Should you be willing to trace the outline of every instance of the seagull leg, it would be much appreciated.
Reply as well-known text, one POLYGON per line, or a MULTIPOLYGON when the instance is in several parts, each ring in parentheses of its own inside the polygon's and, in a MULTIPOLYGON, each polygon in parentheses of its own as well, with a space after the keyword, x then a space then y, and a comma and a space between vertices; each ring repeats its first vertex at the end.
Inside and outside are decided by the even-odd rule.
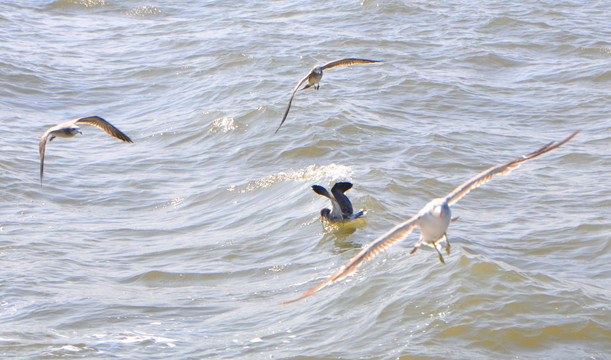
POLYGON ((446 233, 445 232, 442 238, 442 239, 445 238, 446 244, 446 251, 449 256, 450 254, 450 245, 449 240, 446 233))
POLYGON ((439 258, 441 262, 441 263, 445 264, 445 262, 441 253, 437 247, 437 242, 435 242, 434 244, 433 242, 433 247, 434 247, 439 256, 439 258))

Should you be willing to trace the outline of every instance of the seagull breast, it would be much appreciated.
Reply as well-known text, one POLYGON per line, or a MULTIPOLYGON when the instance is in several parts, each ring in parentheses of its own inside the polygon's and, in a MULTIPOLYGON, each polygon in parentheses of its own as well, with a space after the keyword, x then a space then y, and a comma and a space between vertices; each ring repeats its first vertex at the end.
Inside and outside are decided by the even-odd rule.
POLYGON ((437 198, 428 203, 421 211, 422 216, 419 221, 419 226, 421 230, 421 237, 426 242, 433 242, 439 240, 447 230, 451 219, 451 210, 444 198, 437 198))

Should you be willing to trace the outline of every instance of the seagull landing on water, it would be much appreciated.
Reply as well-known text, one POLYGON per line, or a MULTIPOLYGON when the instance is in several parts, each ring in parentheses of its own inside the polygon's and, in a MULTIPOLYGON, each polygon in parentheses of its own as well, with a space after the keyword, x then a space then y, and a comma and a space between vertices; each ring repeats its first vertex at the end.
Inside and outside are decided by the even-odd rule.
POLYGON ((42 186, 45 151, 47 140, 52 141, 57 137, 68 138, 74 137, 78 133, 82 134, 77 123, 84 123, 96 126, 112 136, 129 143, 133 142, 131 139, 117 128, 102 118, 97 116, 79 118, 56 125, 50 128, 41 136, 39 144, 40 160, 41 158, 40 169, 40 180, 42 186))
POLYGON ((376 63, 382 61, 378 60, 372 60, 356 58, 343 58, 345 59, 340 59, 329 62, 323 65, 318 65, 311 69, 311 71, 303 78, 299 82, 292 91, 292 94, 282 120, 275 132, 276 134, 285 121, 289 112, 293 99, 300 86, 307 81, 307 84, 301 89, 303 90, 313 86, 317 91, 319 88, 319 83, 323 75, 323 70, 330 69, 339 66, 345 66, 357 64, 376 63))
POLYGON ((318 185, 311 185, 314 192, 327 198, 331 201, 331 209, 327 208, 322 209, 320 213, 322 217, 330 222, 341 222, 355 219, 360 217, 365 214, 366 210, 361 210, 356 213, 353 212, 353 208, 351 203, 347 196, 344 193, 352 188, 353 184, 349 182, 338 182, 331 188, 331 194, 325 187, 318 185))
POLYGON ((316 292, 326 286, 344 278, 356 271, 363 262, 372 258, 381 251, 407 236, 415 227, 420 227, 420 238, 413 249, 412 254, 422 245, 432 246, 438 253, 440 261, 445 262, 438 248, 440 242, 445 241, 448 255, 450 248, 446 233, 448 227, 451 220, 451 206, 472 190, 489 181, 496 174, 507 174, 522 163, 555 149, 572 139, 580 131, 576 131, 568 137, 559 142, 552 142, 538 150, 505 163, 491 167, 475 176, 459 186, 445 197, 434 199, 427 204, 413 217, 395 227, 369 244, 348 262, 339 269, 330 277, 315 287, 295 299, 283 303, 287 304, 300 300, 316 292))

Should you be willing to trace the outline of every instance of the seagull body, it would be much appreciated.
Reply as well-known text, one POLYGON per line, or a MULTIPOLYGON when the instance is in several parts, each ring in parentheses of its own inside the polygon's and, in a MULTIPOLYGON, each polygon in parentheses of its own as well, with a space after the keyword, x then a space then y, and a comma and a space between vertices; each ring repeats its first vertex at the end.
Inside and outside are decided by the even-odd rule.
POLYGON ((301 90, 313 87, 318 90, 319 88, 319 83, 322 78, 324 70, 340 66, 346 66, 356 64, 376 63, 382 61, 356 58, 345 58, 332 61, 322 65, 318 65, 312 68, 306 76, 300 80, 293 90, 281 123, 275 132, 276 134, 285 121, 289 112, 293 99, 296 93, 303 84, 307 82, 307 83, 301 90))
POLYGON ((341 222, 355 219, 363 215, 365 212, 364 210, 354 213, 352 205, 349 199, 344 193, 353 187, 352 183, 348 182, 338 182, 331 188, 331 194, 325 187, 318 185, 312 185, 313 192, 328 198, 331 202, 331 209, 325 208, 321 210, 321 217, 331 222, 341 222))
POLYGON ((438 246, 439 242, 446 240, 446 251, 449 255, 450 247, 447 237, 446 232, 451 220, 451 210, 445 198, 436 198, 428 203, 419 213, 419 220, 418 225, 420 228, 420 239, 416 244, 412 253, 414 252, 423 244, 433 247, 438 253, 440 261, 445 264, 443 257, 439 251, 438 246))
POLYGON ((416 227, 420 227, 421 233, 420 238, 413 249, 412 254, 423 244, 434 247, 438 254, 441 262, 444 263, 443 258, 438 248, 439 242, 446 240, 446 250, 449 254, 449 245, 446 232, 451 220, 451 212, 450 207, 469 192, 487 182, 496 174, 507 174, 527 160, 537 157, 558 147, 572 139, 580 131, 576 131, 568 137, 559 142, 552 142, 538 150, 505 163, 491 167, 475 176, 462 184, 445 197, 433 199, 414 216, 393 228, 369 244, 348 262, 335 272, 332 276, 295 299, 284 303, 288 304, 304 298, 316 292, 326 286, 355 272, 363 262, 372 258, 378 253, 405 237, 416 227))
POLYGON ((47 141, 53 141, 56 137, 67 138, 73 137, 77 134, 82 133, 77 123, 84 123, 96 126, 112 136, 126 142, 132 143, 133 141, 126 135, 117 128, 102 118, 97 116, 91 116, 89 117, 77 118, 54 126, 48 129, 41 137, 39 143, 39 149, 41 161, 40 168, 40 180, 42 185, 43 177, 45 150, 47 141))

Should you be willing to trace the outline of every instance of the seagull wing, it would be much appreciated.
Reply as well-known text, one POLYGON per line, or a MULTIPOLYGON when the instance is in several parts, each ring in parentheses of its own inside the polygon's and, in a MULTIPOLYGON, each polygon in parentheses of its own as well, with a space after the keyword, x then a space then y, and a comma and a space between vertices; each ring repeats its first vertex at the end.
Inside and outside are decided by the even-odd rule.
POLYGON ((80 118, 74 121, 76 123, 85 123, 96 126, 108 134, 121 140, 127 142, 131 143, 133 142, 129 137, 107 121, 100 117, 96 116, 86 117, 80 118))
POLYGON ((348 197, 344 193, 353 187, 352 183, 348 182, 338 182, 332 187, 331 192, 338 203, 344 216, 353 214, 353 208, 351 203, 348 197))
POLYGON ((345 59, 340 59, 334 60, 325 64, 320 67, 323 70, 330 69, 339 66, 346 66, 350 65, 359 64, 373 63, 382 62, 379 60, 372 60, 357 58, 343 58, 345 59))
POLYGON ((340 204, 332 194, 328 192, 328 190, 322 186, 318 185, 312 185, 312 188, 314 192, 327 198, 331 201, 331 216, 335 218, 342 218, 342 208, 340 204))
POLYGON ((540 149, 512 160, 508 162, 491 167, 470 179, 459 186, 444 198, 450 206, 455 203, 472 190, 491 180, 492 177, 497 174, 507 174, 527 160, 532 159, 545 153, 557 148, 570 140, 580 132, 576 131, 565 139, 559 142, 552 142, 541 148, 540 149))
POLYGON ((285 121, 287 117, 294 97, 299 88, 302 84, 306 82, 311 74, 311 70, 310 73, 300 80, 299 82, 294 88, 291 95, 288 105, 286 109, 282 120, 280 124, 276 130, 275 133, 279 132, 278 131, 285 121))
POLYGON ((43 178, 44 162, 46 145, 48 137, 53 130, 55 130, 56 126, 54 126, 47 130, 41 137, 39 142, 40 164, 40 178, 41 184, 42 186, 43 178))
POLYGON ((349 275, 355 272, 360 265, 365 261, 373 258, 376 254, 390 246, 396 242, 406 237, 418 224, 421 215, 419 214, 396 226, 386 233, 375 240, 364 248, 346 264, 341 267, 330 277, 315 287, 306 292, 296 299, 285 302, 282 304, 288 304, 302 299, 318 291, 324 287, 344 278, 349 275))

